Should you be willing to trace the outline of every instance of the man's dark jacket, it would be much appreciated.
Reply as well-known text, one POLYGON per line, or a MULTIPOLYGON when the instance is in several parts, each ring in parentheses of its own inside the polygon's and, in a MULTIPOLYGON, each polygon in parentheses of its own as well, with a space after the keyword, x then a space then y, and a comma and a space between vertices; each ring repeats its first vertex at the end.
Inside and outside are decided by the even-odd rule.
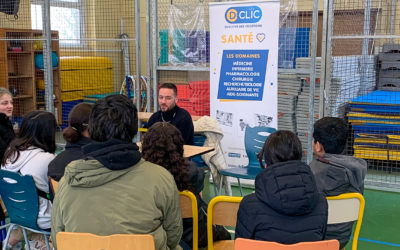
POLYGON ((246 238, 258 240, 279 242, 285 244, 291 244, 306 241, 318 241, 324 239, 327 222, 328 208, 326 199, 318 191, 314 177, 309 166, 300 161, 290 161, 274 164, 265 169, 256 177, 255 184, 255 193, 248 195, 242 201, 238 213, 235 238, 246 238))
POLYGON ((181 133, 184 140, 185 144, 189 145, 193 145, 194 127, 193 122, 191 116, 185 109, 181 108, 176 105, 173 109, 165 112, 159 111, 153 114, 148 121, 147 127, 150 128, 154 123, 159 122, 169 122, 180 130, 181 133))

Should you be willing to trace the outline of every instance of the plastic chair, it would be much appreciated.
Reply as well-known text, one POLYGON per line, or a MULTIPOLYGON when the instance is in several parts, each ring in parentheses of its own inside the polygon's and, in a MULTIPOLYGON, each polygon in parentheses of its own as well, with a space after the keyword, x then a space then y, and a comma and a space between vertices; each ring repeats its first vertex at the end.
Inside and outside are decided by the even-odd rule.
POLYGON ((51 190, 53 195, 55 194, 58 187, 59 182, 52 178, 53 177, 48 177, 49 181, 50 186, 49 184, 49 186, 51 190))
POLYGON ((259 162, 257 158, 257 154, 261 151, 264 143, 270 134, 276 131, 276 129, 269 127, 264 127, 258 126, 254 127, 246 126, 245 133, 245 146, 246 152, 249 162, 247 166, 243 167, 230 168, 226 169, 220 170, 221 178, 219 192, 221 195, 222 186, 222 182, 223 176, 228 176, 237 178, 240 191, 242 197, 243 193, 240 181, 240 179, 249 179, 254 180, 258 174, 262 171, 259 162))
MULTIPOLYGON (((204 135, 200 134, 195 134, 194 136, 193 145, 198 146, 203 146, 205 141, 208 138, 204 135)), ((191 158, 191 161, 195 162, 198 167, 206 167, 209 171, 209 166, 204 162, 200 155, 191 158)), ((218 194, 213 177, 213 176, 210 170, 210 174, 213 181, 213 184, 215 196, 219 195, 218 194)))
POLYGON ((304 242, 293 244, 282 244, 275 242, 263 241, 247 239, 241 238, 235 239, 235 250, 266 250, 264 249, 273 250, 339 250, 339 244, 338 240, 331 240, 311 242, 304 242))
POLYGON ((58 232, 56 236, 57 242, 57 250, 100 250, 98 249, 106 250, 155 250, 154 239, 152 235, 146 234, 141 235, 139 234, 117 234, 106 236, 101 236, 89 233, 62 232, 58 232))
POLYGON ((193 250, 197 250, 198 248, 198 209, 197 200, 195 196, 192 192, 184 190, 185 191, 179 192, 180 196, 180 202, 182 218, 192 218, 193 220, 193 231, 192 229, 193 235, 193 244, 192 248, 193 250))
MULTIPOLYGON (((37 224, 37 220, 39 208, 39 203, 37 190, 32 176, 28 175, 22 176, 18 173, 5 170, 0 170, 0 194, 7 210, 10 221, 10 223, 1 228, 7 227, 7 235, 5 240, 3 243, 3 250, 5 250, 8 242, 11 231, 16 228, 21 227, 23 232, 25 242, 29 242, 26 231, 27 230, 44 235, 47 249, 50 249, 48 238, 50 231, 46 231, 40 228, 37 224)), ((29 244, 26 244, 28 250, 30 250, 29 244)))
POLYGON ((334 224, 348 222, 357 221, 356 226, 353 233, 352 246, 352 250, 356 250, 357 248, 358 240, 362 222, 365 205, 365 201, 363 196, 358 193, 346 193, 336 196, 326 197, 328 202, 328 224, 334 224))
MULTIPOLYGON (((195 134, 194 137, 193 141, 193 145, 198 146, 203 146, 206 139, 206 136, 198 134, 195 134)), ((194 156, 196 157, 192 157, 191 160, 192 161, 196 163, 198 167, 206 167, 208 168, 207 164, 202 160, 201 156, 194 156)))
POLYGON ((218 249, 225 250, 234 249, 234 240, 228 240, 218 241, 214 243, 213 240, 212 226, 213 224, 225 226, 230 226, 235 227, 237 219, 237 212, 239 208, 240 203, 244 197, 219 196, 213 198, 210 202, 208 206, 207 213, 207 230, 208 246, 208 250, 220 250, 218 249))

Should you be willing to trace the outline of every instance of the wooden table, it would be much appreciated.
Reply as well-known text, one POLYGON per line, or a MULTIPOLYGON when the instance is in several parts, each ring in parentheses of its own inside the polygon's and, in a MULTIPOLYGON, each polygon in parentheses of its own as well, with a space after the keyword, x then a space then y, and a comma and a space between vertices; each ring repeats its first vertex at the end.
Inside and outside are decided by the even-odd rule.
MULTIPOLYGON (((138 119, 141 120, 148 120, 151 116, 154 113, 150 112, 138 112, 138 119)), ((200 116, 192 116, 192 120, 195 121, 196 121, 202 117, 200 116)))
POLYGON ((138 112, 138 119, 141 120, 148 120, 151 116, 153 113, 149 112, 138 112))
MULTIPOLYGON (((214 147, 198 146, 188 145, 184 145, 184 151, 183 155, 185 158, 189 158, 200 155, 210 152, 214 150, 214 147)), ((141 152, 141 142, 137 142, 136 144, 137 144, 141 152)))

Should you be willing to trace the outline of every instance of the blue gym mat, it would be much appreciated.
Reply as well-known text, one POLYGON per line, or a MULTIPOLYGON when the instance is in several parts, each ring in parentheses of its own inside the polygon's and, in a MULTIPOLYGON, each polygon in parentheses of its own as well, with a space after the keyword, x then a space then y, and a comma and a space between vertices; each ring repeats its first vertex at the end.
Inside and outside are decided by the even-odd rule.
POLYGON ((400 92, 393 91, 389 91, 377 90, 365 95, 361 96, 351 100, 349 103, 352 104, 358 104, 377 105, 400 105, 400 92))

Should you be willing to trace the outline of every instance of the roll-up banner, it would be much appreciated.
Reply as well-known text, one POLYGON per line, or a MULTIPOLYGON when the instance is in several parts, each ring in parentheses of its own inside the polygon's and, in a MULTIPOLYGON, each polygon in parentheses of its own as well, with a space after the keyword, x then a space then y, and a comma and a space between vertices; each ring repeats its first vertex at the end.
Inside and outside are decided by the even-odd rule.
POLYGON ((244 144, 246 126, 255 127, 260 126, 277 128, 277 84, 279 19, 280 1, 259 1, 253 2, 228 2, 210 3, 209 7, 210 27, 210 110, 211 116, 217 119, 224 133, 222 145, 228 167, 246 166, 248 162, 244 144))

